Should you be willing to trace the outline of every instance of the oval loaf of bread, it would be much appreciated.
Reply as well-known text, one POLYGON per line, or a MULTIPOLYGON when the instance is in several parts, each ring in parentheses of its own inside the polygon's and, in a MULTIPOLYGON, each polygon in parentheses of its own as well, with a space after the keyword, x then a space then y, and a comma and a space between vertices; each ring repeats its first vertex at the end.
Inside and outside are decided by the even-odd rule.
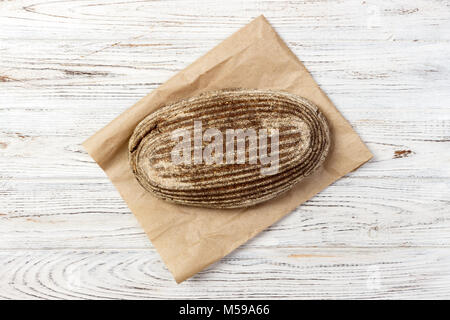
POLYGON ((214 208, 234 208, 251 206, 273 198, 289 190, 298 182, 313 172, 325 161, 330 145, 330 132, 325 118, 316 105, 304 98, 285 92, 266 90, 238 89, 226 89, 206 93, 162 107, 142 120, 137 126, 129 141, 129 161, 134 175, 143 188, 160 198, 180 204, 214 208), (246 134, 256 134, 256 138, 244 135, 238 143, 237 130, 246 134), (219 152, 223 150, 223 158, 219 152))

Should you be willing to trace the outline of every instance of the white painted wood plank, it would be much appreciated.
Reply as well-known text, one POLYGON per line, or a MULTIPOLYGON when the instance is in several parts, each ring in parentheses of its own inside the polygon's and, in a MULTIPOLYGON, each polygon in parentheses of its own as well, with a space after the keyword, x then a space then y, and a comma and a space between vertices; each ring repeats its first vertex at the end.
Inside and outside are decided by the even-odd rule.
MULTIPOLYGON (((205 44, 186 41, 176 43, 180 46, 174 49, 172 45, 161 45, 148 35, 148 39, 131 40, 129 43, 108 48, 108 40, 95 40, 107 48, 95 54, 89 54, 92 50, 92 40, 4 40, 1 45, 1 66, 4 72, 3 85, 27 85, 31 93, 39 89, 45 94, 51 85, 57 87, 73 85, 75 91, 79 85, 126 85, 138 82, 142 84, 162 81, 195 60, 222 40, 210 41, 205 44), (31 53, 26 48, 30 46, 35 47, 31 53)), ((443 50, 448 50, 450 42, 425 43, 412 41, 406 43, 387 41, 373 43, 365 39, 349 43, 338 40, 333 42, 323 41, 316 43, 304 43, 300 34, 290 38, 284 37, 290 47, 313 73, 317 73, 319 80, 325 79, 323 85, 342 85, 343 81, 354 80, 358 82, 362 91, 383 85, 382 89, 412 89, 444 85, 445 75, 449 72, 445 65, 448 59, 443 50), (438 79, 437 83, 419 82, 425 79, 431 81, 438 79), (409 73, 410 77, 404 77, 405 73, 409 73)))
POLYGON ((449 9, 447 1, 429 1, 425 0, 401 1, 350 0, 346 1, 223 1, 148 1, 119 2, 110 0, 80 1, 38 2, 34 0, 22 1, 2 1, 1 6, 3 27, 1 38, 17 38, 26 40, 30 38, 49 39, 84 39, 86 34, 99 39, 110 39, 114 41, 128 39, 130 33, 152 31, 155 36, 168 37, 166 29, 170 31, 170 39, 198 39, 204 37, 216 37, 225 36, 258 15, 265 14, 280 30, 294 34, 305 29, 309 31, 307 38, 312 40, 325 37, 332 39, 340 38, 348 40, 360 39, 363 31, 367 39, 375 40, 394 39, 399 41, 420 39, 433 40, 449 40, 449 35, 445 33, 449 24, 447 18, 449 9), (415 28, 419 23, 422 28, 415 28), (40 28, 35 28, 38 23, 40 28))
POLYGON ((308 298, 369 298, 434 299, 450 297, 450 259, 447 248, 403 248, 370 250, 357 248, 335 249, 271 248, 265 249, 240 249, 178 286, 153 250, 116 250, 98 251, 76 250, 49 251, 44 250, 22 251, 0 251, 0 263, 2 270, 0 277, 0 298, 43 299, 102 299, 201 298, 205 299, 274 298, 301 299, 308 298))
MULTIPOLYGON (((305 246, 313 247, 362 247, 437 246, 450 247, 450 198, 450 179, 432 179, 344 178, 329 187, 244 246, 249 247, 305 246)), ((151 245, 136 221, 114 187, 106 180, 79 181, 65 180, 48 182, 37 179, 5 183, 0 193, 2 206, 0 218, 0 249, 40 249, 89 248, 94 249, 135 248, 150 248, 151 245)))

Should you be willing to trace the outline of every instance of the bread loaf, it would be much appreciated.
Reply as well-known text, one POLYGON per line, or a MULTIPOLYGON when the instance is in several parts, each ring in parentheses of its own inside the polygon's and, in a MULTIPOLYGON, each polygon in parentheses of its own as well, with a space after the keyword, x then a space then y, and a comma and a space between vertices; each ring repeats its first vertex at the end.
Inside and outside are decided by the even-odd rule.
POLYGON ((291 189, 294 185, 317 169, 326 158, 330 145, 330 132, 325 118, 316 105, 304 98, 289 93, 269 90, 227 89, 206 93, 165 106, 149 115, 138 124, 129 141, 129 162, 134 175, 143 188, 160 198, 173 202, 186 205, 216 208, 234 208, 251 206, 273 198, 291 189))

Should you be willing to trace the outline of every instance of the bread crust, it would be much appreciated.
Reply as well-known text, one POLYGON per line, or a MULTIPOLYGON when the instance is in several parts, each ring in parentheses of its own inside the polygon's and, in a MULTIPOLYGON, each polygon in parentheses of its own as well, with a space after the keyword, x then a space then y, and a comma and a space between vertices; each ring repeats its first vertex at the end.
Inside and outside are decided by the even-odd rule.
MULTIPOLYGON (((331 143, 330 132, 326 119, 317 106, 303 97, 280 91, 252 89, 226 89, 217 91, 212 91, 162 107, 142 120, 137 126, 129 141, 129 162, 134 175, 142 187, 156 196, 165 200, 185 205, 215 208, 236 208, 252 206, 275 197, 289 190, 300 181, 310 175, 322 165, 327 156, 331 143), (174 130, 181 129, 193 131, 195 120, 202 121, 203 132, 209 128, 216 128, 223 133, 228 129, 247 129, 277 129, 279 133, 279 162, 277 174, 263 175, 261 169, 265 167, 259 160, 256 164, 249 164, 249 141, 246 142, 246 164, 215 163, 211 164, 173 164, 171 157, 171 151, 177 142, 172 140, 171 135, 174 130)), ((204 148, 209 142, 203 142, 204 148)))

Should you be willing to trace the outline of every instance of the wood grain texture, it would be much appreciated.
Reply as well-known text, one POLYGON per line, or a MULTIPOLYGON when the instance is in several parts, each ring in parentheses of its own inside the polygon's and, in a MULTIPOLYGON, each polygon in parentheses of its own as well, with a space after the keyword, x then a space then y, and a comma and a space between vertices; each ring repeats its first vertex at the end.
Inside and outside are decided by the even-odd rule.
POLYGON ((449 250, 450 246, 450 93, 449 89, 450 9, 448 1, 237 1, 127 1, 99 0, 77 1, 19 1, 0 1, 0 298, 221 298, 450 298, 449 250), (81 142, 149 92, 259 14, 264 14, 363 139, 375 156, 371 162, 332 185, 284 219, 224 259, 183 284, 176 284, 117 192, 102 172, 81 148, 81 142))
POLYGON ((172 277, 154 250, 65 250, 1 251, 0 262, 6 267, 0 280, 2 298, 41 299, 125 299, 184 298, 189 299, 193 297, 208 299, 213 297, 225 299, 249 298, 254 299, 271 297, 275 299, 310 298, 366 299, 377 298, 446 298, 450 293, 450 260, 447 249, 439 248, 402 249, 396 248, 371 250, 359 248, 333 249, 296 247, 268 249, 238 250, 180 285, 174 285, 172 277))

